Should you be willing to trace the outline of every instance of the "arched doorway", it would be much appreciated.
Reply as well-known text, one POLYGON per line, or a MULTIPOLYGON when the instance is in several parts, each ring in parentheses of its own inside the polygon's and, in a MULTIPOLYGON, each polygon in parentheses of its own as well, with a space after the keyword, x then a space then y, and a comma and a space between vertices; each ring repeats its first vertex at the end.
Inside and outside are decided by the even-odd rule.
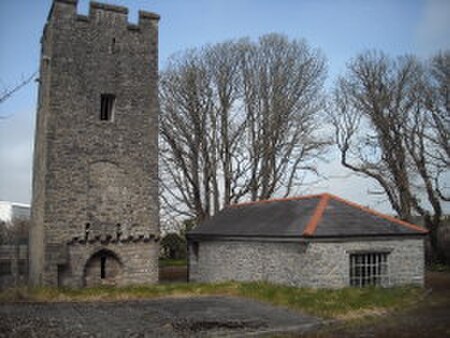
POLYGON ((98 285, 116 285, 121 275, 122 271, 122 264, 119 259, 112 251, 106 250, 100 250, 91 256, 87 262, 84 269, 84 285, 88 287, 98 285))

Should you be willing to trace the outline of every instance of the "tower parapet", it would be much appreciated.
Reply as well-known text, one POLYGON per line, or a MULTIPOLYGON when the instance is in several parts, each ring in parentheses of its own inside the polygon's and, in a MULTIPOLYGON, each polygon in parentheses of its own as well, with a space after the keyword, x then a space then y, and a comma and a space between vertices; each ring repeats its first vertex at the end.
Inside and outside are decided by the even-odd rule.
POLYGON ((46 21, 49 21, 55 17, 58 19, 74 19, 78 21, 99 23, 104 22, 111 25, 122 25, 122 26, 132 30, 138 30, 146 27, 149 25, 156 26, 161 17, 157 14, 152 12, 139 10, 139 19, 137 24, 129 22, 128 17, 129 11, 127 7, 97 2, 90 2, 88 15, 79 14, 77 11, 78 0, 54 0, 46 21))

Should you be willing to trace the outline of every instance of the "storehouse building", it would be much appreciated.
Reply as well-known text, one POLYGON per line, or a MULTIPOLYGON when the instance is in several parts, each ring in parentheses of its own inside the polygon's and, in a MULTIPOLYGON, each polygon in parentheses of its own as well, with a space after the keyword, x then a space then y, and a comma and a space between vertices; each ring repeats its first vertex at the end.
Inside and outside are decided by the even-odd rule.
POLYGON ((271 200, 233 205, 225 209, 188 233, 189 257, 189 280, 197 282, 215 282, 231 280, 240 281, 265 281, 273 283, 302 287, 339 288, 349 286, 379 285, 385 287, 409 284, 422 286, 424 282, 424 238, 427 231, 420 227, 377 212, 330 194, 323 194, 278 200, 271 200))

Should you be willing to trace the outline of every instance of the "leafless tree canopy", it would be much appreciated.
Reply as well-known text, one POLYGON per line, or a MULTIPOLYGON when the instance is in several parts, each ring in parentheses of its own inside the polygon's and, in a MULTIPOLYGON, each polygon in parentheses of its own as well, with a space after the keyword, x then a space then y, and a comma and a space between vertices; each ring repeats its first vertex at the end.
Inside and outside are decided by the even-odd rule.
POLYGON ((321 127, 322 89, 326 71, 324 57, 317 51, 310 48, 304 41, 290 40, 283 36, 272 34, 264 36, 255 42, 246 39, 218 44, 195 50, 173 57, 167 69, 161 74, 160 91, 162 111, 161 126, 161 177, 165 209, 201 220, 216 212, 224 206, 245 199, 258 200, 277 195, 287 195, 300 186, 307 172, 316 173, 316 161, 327 145, 318 133, 321 127))
POLYGON ((8 88, 1 88, 0 91, 0 104, 6 101, 18 91, 25 86, 31 82, 36 76, 38 72, 36 71, 28 77, 21 80, 19 84, 12 86, 8 88))
POLYGON ((376 181, 394 209, 402 219, 410 220, 413 215, 418 214, 424 217, 432 235, 432 246, 436 243, 435 235, 442 217, 442 205, 447 190, 441 184, 440 178, 442 174, 449 171, 449 91, 450 71, 449 52, 440 54, 428 63, 424 63, 411 56, 405 56, 394 59, 378 52, 368 52, 358 56, 349 63, 347 73, 338 79, 333 95, 330 114, 335 133, 335 139, 341 154, 341 163, 346 167, 362 175, 370 177, 376 181))
POLYGON ((28 220, 19 219, 14 221, 11 223, 7 223, 3 221, 0 221, 0 245, 8 245, 27 244, 28 240, 28 232, 30 224, 28 220))
POLYGON ((426 106, 429 115, 428 119, 432 132, 428 140, 433 143, 434 152, 429 154, 436 162, 438 173, 436 179, 436 183, 440 197, 446 201, 450 201, 449 184, 447 183, 446 192, 443 192, 442 185, 440 181, 440 175, 449 169, 450 165, 450 51, 446 51, 435 56, 431 61, 429 66, 428 81, 428 87, 425 93, 428 96, 425 98, 426 106))

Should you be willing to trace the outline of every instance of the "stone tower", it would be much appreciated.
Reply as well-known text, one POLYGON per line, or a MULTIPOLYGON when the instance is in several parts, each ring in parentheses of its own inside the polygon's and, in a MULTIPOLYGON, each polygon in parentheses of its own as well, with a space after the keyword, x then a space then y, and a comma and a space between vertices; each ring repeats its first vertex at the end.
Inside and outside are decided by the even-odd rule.
POLYGON ((129 24, 127 16, 127 8, 91 2, 88 16, 77 14, 77 0, 54 0, 43 32, 33 177, 32 222, 29 247, 31 285, 51 285, 79 287, 100 284, 122 285, 127 284, 154 283, 158 280, 159 225, 158 190, 158 100, 157 96, 158 14, 140 11, 138 24, 129 24))

